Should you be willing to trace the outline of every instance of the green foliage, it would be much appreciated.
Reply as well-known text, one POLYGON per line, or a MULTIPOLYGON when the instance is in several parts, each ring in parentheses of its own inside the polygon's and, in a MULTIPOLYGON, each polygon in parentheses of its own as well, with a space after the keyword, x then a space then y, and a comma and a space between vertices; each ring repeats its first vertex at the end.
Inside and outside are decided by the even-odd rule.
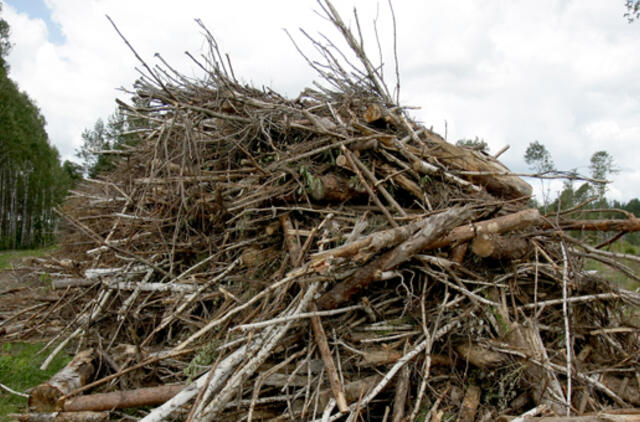
POLYGON ((15 83, 4 75, 0 75, 0 249, 31 248, 52 242, 57 220, 51 209, 62 201, 71 182, 61 167, 57 149, 49 144, 48 136, 44 129, 45 121, 39 110, 25 93, 20 91, 15 83))
MULTIPOLYGON (((0 74, 4 75, 8 70, 8 65, 4 59, 9 52, 11 48, 11 44, 9 38, 10 29, 8 24, 5 20, 0 17, 0 74)), ((0 1, 0 13, 2 10, 2 1, 0 1)))
MULTIPOLYGON (((39 353, 44 344, 34 343, 11 343, 0 345, 0 382, 16 391, 23 392, 28 389, 36 386, 47 380, 61 369, 71 360, 71 356, 62 353, 57 356, 46 371, 42 371, 38 368, 47 356, 39 353)), ((0 389, 0 422, 9 421, 8 414, 26 410, 27 399, 6 392, 0 389)))
POLYGON ((456 142, 456 145, 473 149, 481 151, 487 153, 489 152, 489 148, 487 142, 483 139, 476 136, 474 139, 461 139, 456 142))
POLYGON ((185 374, 189 379, 188 383, 207 367, 213 363, 217 357, 219 352, 217 350, 221 343, 216 339, 203 347, 187 366, 184 371, 185 374))
POLYGON ((530 169, 540 174, 550 172, 556 168, 549 152, 543 144, 536 140, 536 141, 531 142, 526 150, 524 158, 526 163, 529 165, 530 169))
POLYGON ((640 19, 640 0, 625 0, 625 6, 627 10, 624 16, 629 20, 627 21, 632 22, 637 19, 640 19))
MULTIPOLYGON (((543 144, 536 140, 530 143, 525 152, 524 158, 530 169, 538 174, 542 174, 551 172, 555 170, 555 166, 549 152, 543 144)), ((544 179, 540 179, 541 186, 543 197, 543 209, 545 213, 549 202, 549 192, 545 188, 544 179)))
POLYGON ((114 170, 116 165, 116 158, 110 155, 100 154, 99 151, 110 150, 120 150, 124 148, 128 145, 134 145, 138 142, 138 138, 130 132, 138 126, 137 122, 126 115, 120 109, 116 109, 114 113, 108 117, 106 123, 102 119, 98 119, 92 129, 85 129, 82 134, 83 144, 79 149, 77 149, 75 154, 82 162, 81 168, 90 178, 94 178, 98 175, 114 170))
MULTIPOLYGON (((608 176, 618 171, 614 166, 614 161, 612 156, 607 151, 598 151, 591 156, 590 163, 590 167, 592 178, 600 180, 606 180, 608 176)), ((606 183, 596 183, 594 187, 600 201, 604 200, 607 188, 606 183)))

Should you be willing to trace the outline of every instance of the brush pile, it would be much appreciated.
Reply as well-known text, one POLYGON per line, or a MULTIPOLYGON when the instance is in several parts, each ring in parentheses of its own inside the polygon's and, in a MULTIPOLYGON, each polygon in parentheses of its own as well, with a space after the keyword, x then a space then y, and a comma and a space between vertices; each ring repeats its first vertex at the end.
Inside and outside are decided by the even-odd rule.
MULTIPOLYGON (((547 220, 527 205, 532 188, 490 155, 448 143, 437 134, 413 121, 388 91, 379 71, 329 2, 320 3, 323 11, 344 37, 355 60, 351 62, 331 44, 311 40, 326 62, 308 61, 325 80, 294 100, 239 84, 212 36, 207 35, 212 54, 201 65, 208 75, 202 82, 188 79, 167 66, 150 69, 136 84, 132 103, 120 105, 137 125, 138 144, 115 152, 121 156, 117 170, 77 189, 61 211, 67 233, 60 253, 45 264, 62 298, 26 321, 33 333, 57 321, 60 329, 50 342, 58 345, 49 357, 72 344, 80 352, 62 375, 32 392, 31 403, 39 411, 56 410, 80 419, 111 417, 132 418, 114 409, 148 406, 134 414, 146 421, 337 420, 441 421, 507 420, 528 411, 530 416, 570 415, 578 420, 600 413, 613 420, 640 420, 629 408, 640 405, 638 294, 617 288, 595 274, 583 271, 584 259, 595 259, 636 277, 616 256, 570 237, 568 230, 639 230, 636 219, 576 221, 559 215, 547 220)), ((25 323, 26 316, 18 316, 10 323, 25 323)))

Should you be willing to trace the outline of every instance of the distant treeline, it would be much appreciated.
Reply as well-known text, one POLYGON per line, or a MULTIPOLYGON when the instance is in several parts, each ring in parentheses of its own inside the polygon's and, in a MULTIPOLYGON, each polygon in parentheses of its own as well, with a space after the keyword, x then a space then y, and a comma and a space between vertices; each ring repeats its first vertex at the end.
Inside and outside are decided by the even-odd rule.
POLYGON ((17 85, 8 76, 8 67, 5 58, 11 45, 8 40, 9 28, 5 21, 0 18, 0 249, 11 249, 37 247, 50 243, 53 239, 57 220, 53 213, 53 207, 62 201, 74 178, 80 177, 75 164, 67 162, 62 167, 57 149, 50 145, 45 128, 45 119, 26 93, 20 91, 17 85))

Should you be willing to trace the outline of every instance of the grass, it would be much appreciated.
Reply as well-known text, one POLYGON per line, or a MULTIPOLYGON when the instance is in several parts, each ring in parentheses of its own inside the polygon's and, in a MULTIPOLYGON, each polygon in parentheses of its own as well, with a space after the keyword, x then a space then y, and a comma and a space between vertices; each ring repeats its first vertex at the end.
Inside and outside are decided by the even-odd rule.
MULTIPOLYGON (((46 371, 41 371, 39 367, 46 357, 46 353, 37 354, 45 344, 39 343, 8 343, 0 346, 0 382, 16 391, 23 392, 44 382, 61 369, 71 360, 71 356, 60 352, 46 371)), ((18 413, 27 409, 27 399, 9 393, 4 390, 0 389, 0 422, 9 422, 9 413, 18 413)))
POLYGON ((46 247, 37 249, 13 250, 8 250, 0 251, 0 270, 10 269, 13 265, 19 263, 22 258, 29 257, 39 257, 55 251, 55 246, 46 247))
MULTIPOLYGON (((585 263, 585 270, 595 270, 602 276, 622 287, 626 289, 633 290, 640 288, 640 284, 639 282, 612 268, 598 261, 589 258, 585 263)), ((619 240, 611 245, 606 247, 605 250, 618 253, 622 253, 640 256, 640 246, 633 245, 623 240, 619 240)), ((636 274, 640 275, 640 263, 634 261, 624 260, 620 260, 620 262, 632 270, 636 274)))

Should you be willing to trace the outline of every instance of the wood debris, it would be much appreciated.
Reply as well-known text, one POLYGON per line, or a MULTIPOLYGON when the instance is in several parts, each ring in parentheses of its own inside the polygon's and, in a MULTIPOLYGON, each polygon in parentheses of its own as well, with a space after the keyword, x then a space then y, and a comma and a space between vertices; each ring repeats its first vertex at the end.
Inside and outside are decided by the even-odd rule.
POLYGON ((208 72, 205 80, 191 80, 168 66, 149 68, 136 83, 130 103, 120 105, 139 127, 140 139, 120 159, 118 169, 78 188, 61 211, 66 235, 57 257, 72 265, 45 262, 61 299, 7 320, 5 331, 20 323, 25 337, 58 320, 63 322, 51 340, 50 356, 67 346, 94 349, 95 376, 56 397, 57 409, 104 410, 100 405, 80 407, 73 404, 109 400, 110 411, 124 401, 153 407, 135 414, 143 421, 286 420, 421 420, 492 420, 534 409, 540 420, 590 420, 615 408, 631 408, 639 402, 627 393, 640 390, 637 306, 640 295, 617 287, 600 277, 584 271, 584 258, 592 256, 624 272, 623 259, 570 237, 568 230, 639 230, 635 219, 585 222, 563 217, 548 219, 526 205, 532 188, 488 154, 451 144, 417 122, 392 97, 380 71, 328 1, 319 2, 322 11, 343 36, 355 57, 352 63, 326 39, 309 39, 326 63, 308 59, 323 81, 291 101, 269 89, 256 89, 239 83, 212 35, 203 26, 210 48, 209 56, 192 59, 208 72), (151 394, 151 402, 133 399, 151 394))

